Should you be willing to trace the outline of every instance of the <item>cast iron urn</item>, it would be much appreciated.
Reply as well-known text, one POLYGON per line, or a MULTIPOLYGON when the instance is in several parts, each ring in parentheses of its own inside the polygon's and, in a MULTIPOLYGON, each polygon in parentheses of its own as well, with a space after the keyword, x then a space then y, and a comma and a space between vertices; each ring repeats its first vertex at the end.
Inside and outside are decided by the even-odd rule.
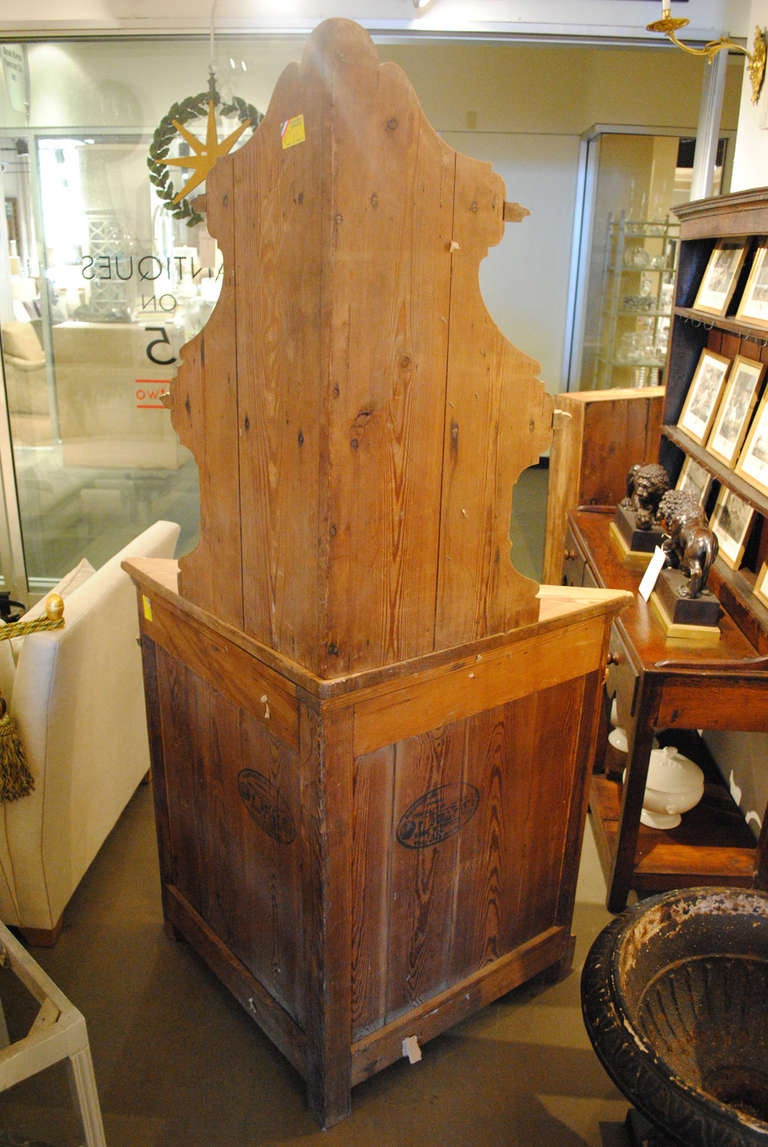
POLYGON ((750 1147, 768 1144, 768 893, 756 890, 706 887, 677 891, 650 898, 618 915, 598 936, 587 957, 581 980, 582 1010, 589 1037, 609 1076, 640 1112, 666 1137, 661 1141, 693 1147, 750 1147))

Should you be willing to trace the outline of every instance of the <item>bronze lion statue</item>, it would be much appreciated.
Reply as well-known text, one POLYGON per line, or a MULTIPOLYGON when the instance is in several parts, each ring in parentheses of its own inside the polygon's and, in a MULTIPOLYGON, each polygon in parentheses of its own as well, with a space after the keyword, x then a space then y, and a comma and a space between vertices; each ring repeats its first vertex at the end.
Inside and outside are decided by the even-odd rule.
POLYGON ((689 578, 688 597, 693 598, 699 597, 706 587, 709 572, 718 552, 719 546, 717 536, 709 529, 706 514, 698 502, 688 493, 672 489, 664 494, 658 506, 657 521, 664 535, 662 546, 670 568, 678 568, 689 578))
POLYGON ((656 463, 636 464, 629 471, 626 481, 626 497, 623 504, 635 512, 635 526, 641 530, 650 530, 656 528, 658 507, 663 496, 669 490, 670 482, 669 476, 664 467, 656 463))

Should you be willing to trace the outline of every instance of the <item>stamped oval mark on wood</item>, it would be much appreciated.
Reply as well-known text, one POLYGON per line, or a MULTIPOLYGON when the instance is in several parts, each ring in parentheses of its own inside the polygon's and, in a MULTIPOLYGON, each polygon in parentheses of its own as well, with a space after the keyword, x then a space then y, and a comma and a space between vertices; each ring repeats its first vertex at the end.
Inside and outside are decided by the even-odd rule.
POLYGON ((266 776, 252 769, 243 769, 238 776, 238 788, 239 794, 251 817, 264 832, 278 843, 286 845, 292 843, 296 836, 296 825, 290 809, 277 787, 266 776))
POLYGON ((475 814, 479 805, 480 796, 478 788, 466 783, 451 783, 433 789, 416 799, 399 820, 396 836, 402 846, 412 849, 423 849, 440 843, 459 832, 475 814))

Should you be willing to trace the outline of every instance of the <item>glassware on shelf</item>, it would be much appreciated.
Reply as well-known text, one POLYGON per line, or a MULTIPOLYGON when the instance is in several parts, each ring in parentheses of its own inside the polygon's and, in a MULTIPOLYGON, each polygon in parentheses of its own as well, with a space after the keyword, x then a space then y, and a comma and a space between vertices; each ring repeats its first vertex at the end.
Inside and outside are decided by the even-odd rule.
POLYGON ((644 269, 649 267, 651 263, 651 257, 648 251, 642 246, 628 246, 624 253, 623 262, 625 267, 636 269, 644 269))

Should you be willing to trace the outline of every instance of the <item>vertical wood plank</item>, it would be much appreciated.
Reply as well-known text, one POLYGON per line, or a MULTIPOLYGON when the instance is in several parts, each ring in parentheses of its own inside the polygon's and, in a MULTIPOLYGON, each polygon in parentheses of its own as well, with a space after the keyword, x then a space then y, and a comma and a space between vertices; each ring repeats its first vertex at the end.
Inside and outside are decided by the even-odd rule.
POLYGON ((233 167, 230 160, 223 160, 211 174, 206 198, 210 230, 222 251, 224 268, 220 300, 202 331, 182 348, 180 369, 172 386, 172 424, 181 442, 192 451, 198 468, 200 499, 200 536, 195 550, 180 559, 179 590, 186 598, 233 625, 243 626, 243 558, 240 542, 240 521, 237 364, 234 352, 237 319, 234 289, 236 246, 235 199, 233 192, 233 167))
POLYGON ((464 745, 464 721, 397 744, 395 807, 395 833, 392 845, 392 866, 387 1017, 393 1017, 426 995, 440 989, 448 980, 455 907, 455 872, 458 849, 457 801, 461 800, 464 745))
POLYGON ((308 1103, 323 1127, 332 1126, 348 1114, 351 1106, 352 972, 352 884, 353 728, 351 707, 325 712, 307 695, 300 704, 301 772, 301 826, 303 866, 303 956, 308 1037, 306 1075, 308 1103))
POLYGON ((543 584, 560 585, 563 578, 564 546, 567 528, 567 514, 579 502, 584 437, 585 407, 584 403, 571 403, 569 395, 558 395, 555 404, 548 484, 542 578, 543 584))
POLYGON ((301 865, 297 835, 299 778, 296 754, 276 741, 256 718, 249 717, 173 658, 161 656, 160 698, 164 719, 164 762, 168 788, 176 795, 168 819, 169 852, 174 858, 174 884, 202 919, 300 1024, 304 1019, 304 985, 298 962, 301 934, 301 865))
POLYGON ((520 936, 533 935, 558 920, 560 878, 565 867, 578 868, 581 840, 572 854, 566 853, 567 827, 570 821, 572 793, 575 777, 574 767, 578 742, 579 724, 581 717, 582 684, 580 678, 534 694, 524 723, 532 732, 530 739, 530 757, 526 770, 524 789, 525 817, 523 835, 525 861, 522 876, 522 899, 517 924, 520 936))
POLYGON ((236 155, 236 195, 245 208, 238 214, 237 349, 240 401, 240 450, 244 583, 244 630, 252 636, 313 669, 317 666, 323 579, 320 505, 324 489, 321 465, 326 380, 323 365, 325 286, 324 254, 328 243, 328 191, 323 169, 328 148, 327 95, 320 75, 291 66, 282 74, 266 115, 250 143, 236 155), (304 117, 306 141, 284 149, 282 123, 301 113, 304 117))
POLYGON ((391 898, 391 869, 394 832, 393 817, 395 750, 392 745, 357 758, 355 765, 353 824, 352 891, 353 900, 352 921, 353 963, 352 1004, 353 1040, 381 1024, 386 1008, 388 965, 389 918, 391 898))
POLYGON ((152 784, 164 920, 166 930, 172 939, 176 937, 176 931, 168 920, 168 888, 176 883, 175 867, 170 835, 170 806, 173 799, 172 790, 170 795, 166 776, 163 731, 163 714, 159 686, 158 659, 161 649, 143 632, 141 638, 142 662, 152 777, 152 784))
POLYGON ((660 387, 646 390, 621 389, 558 395, 555 400, 555 428, 551 449, 543 573, 545 584, 561 584, 567 516, 572 509, 581 504, 615 505, 625 495, 627 472, 632 465, 656 460, 659 449, 664 390, 660 387))
POLYGON ((501 706, 480 714, 471 720, 464 779, 481 794, 477 814, 461 833, 457 871, 461 884, 457 892, 458 905, 452 956, 452 980, 504 955, 514 946, 526 880, 528 848, 526 792, 529 780, 531 725, 526 718, 531 708, 530 699, 513 705, 501 706))
POLYGON ((396 65, 379 66, 374 58, 348 56, 338 72, 333 137, 338 154, 348 160, 337 168, 334 181, 329 388, 329 523, 330 531, 326 674, 366 664, 384 664, 416 656, 432 649, 439 521, 450 276, 449 240, 452 210, 453 154, 424 120, 414 92, 396 65))
POLYGON ((447 400, 444 436, 443 495, 437 597, 436 648, 445 647, 503 631, 536 618, 538 585, 515 570, 510 554, 509 526, 514 484, 522 470, 538 461, 550 443, 553 402, 537 377, 540 365, 506 341, 486 309, 479 289, 479 265, 489 246, 500 241, 505 186, 490 166, 457 154, 454 219, 447 400))

